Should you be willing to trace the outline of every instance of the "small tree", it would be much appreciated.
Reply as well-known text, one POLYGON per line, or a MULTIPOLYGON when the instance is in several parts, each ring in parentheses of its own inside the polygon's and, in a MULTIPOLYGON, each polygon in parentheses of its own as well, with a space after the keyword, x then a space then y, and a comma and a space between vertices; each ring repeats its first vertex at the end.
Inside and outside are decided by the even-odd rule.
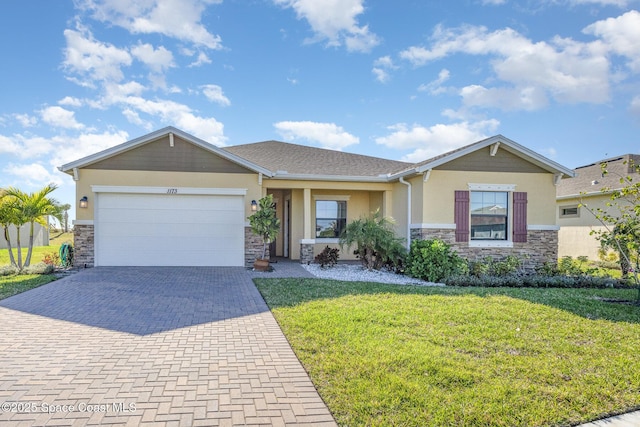
POLYGON ((382 217, 378 209, 370 217, 358 219, 347 224, 340 238, 340 245, 349 247, 356 246, 354 253, 360 258, 363 266, 369 270, 378 270, 386 263, 391 262, 393 265, 397 260, 390 257, 404 256, 405 251, 402 245, 402 239, 396 237, 393 228, 393 222, 391 219, 382 217))
MULTIPOLYGON (((622 187, 613 191, 609 188, 603 188, 602 192, 611 192, 610 201, 606 203, 606 207, 591 209, 586 203, 579 204, 595 216, 603 226, 604 230, 594 230, 590 232, 601 242, 603 249, 609 248, 615 250, 618 254, 622 272, 624 277, 629 278, 629 273, 634 284, 638 289, 637 303, 640 304, 640 282, 638 276, 638 251, 640 247, 640 182, 635 182, 631 176, 620 176, 619 181, 622 187)), ((608 174, 607 163, 601 165, 603 175, 608 174)), ((640 175, 640 165, 631 165, 636 172, 640 175)))
POLYGON ((17 228, 18 269, 23 269, 21 254, 20 226, 24 224, 29 224, 29 238, 27 256, 24 263, 24 268, 30 265, 34 241, 34 226, 36 222, 42 225, 46 225, 46 217, 55 213, 57 201, 47 196, 58 187, 54 184, 50 184, 33 193, 26 193, 16 188, 10 187, 6 189, 6 196, 13 199, 15 214, 14 219, 14 224, 17 228))
POLYGON ((276 213, 275 204, 273 200, 273 196, 270 194, 258 200, 258 210, 249 217, 248 217, 252 231, 261 237, 263 241, 262 259, 265 259, 267 246, 277 237, 280 229, 280 220, 277 218, 276 213))

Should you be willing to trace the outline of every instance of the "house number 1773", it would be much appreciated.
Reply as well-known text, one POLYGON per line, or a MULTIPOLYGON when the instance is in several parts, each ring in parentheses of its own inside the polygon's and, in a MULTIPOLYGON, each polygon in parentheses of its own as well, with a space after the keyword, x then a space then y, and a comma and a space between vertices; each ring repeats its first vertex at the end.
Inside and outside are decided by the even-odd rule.
POLYGON ((168 189, 167 190, 167 194, 176 194, 178 193, 178 189, 176 188, 170 188, 168 189))

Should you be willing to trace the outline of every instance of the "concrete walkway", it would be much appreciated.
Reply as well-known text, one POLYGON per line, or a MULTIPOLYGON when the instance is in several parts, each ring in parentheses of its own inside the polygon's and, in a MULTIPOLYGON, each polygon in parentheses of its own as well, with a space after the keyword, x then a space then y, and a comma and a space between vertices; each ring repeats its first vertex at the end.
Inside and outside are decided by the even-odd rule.
MULTIPOLYGON (((284 272, 285 266, 277 273, 252 273, 240 268, 97 268, 86 270, 0 302, 0 425, 53 425, 57 426, 102 425, 196 426, 201 425, 294 425, 335 426, 333 419, 251 280, 252 276, 276 277, 284 272)), ((307 273, 298 266, 295 274, 303 275, 307 273)))

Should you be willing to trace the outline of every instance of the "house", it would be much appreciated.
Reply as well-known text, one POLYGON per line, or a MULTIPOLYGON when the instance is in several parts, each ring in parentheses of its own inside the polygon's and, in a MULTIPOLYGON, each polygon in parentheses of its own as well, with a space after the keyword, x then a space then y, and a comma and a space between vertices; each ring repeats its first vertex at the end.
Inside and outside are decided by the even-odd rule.
MULTIPOLYGON (((500 135, 489 138, 425 161, 415 164, 273 141, 219 148, 173 127, 168 127, 59 167, 75 179, 78 204, 75 224, 76 264, 89 266, 180 265, 250 266, 261 251, 261 241, 251 232, 247 218, 251 214, 253 202, 267 194, 273 194, 282 229, 272 248, 272 254, 308 263, 327 245, 337 245, 339 233, 348 222, 378 210, 384 215, 395 219, 398 235, 406 239, 443 238, 465 257, 526 255, 532 265, 557 258, 557 227, 555 221, 555 185, 562 176, 574 176, 572 171, 500 135)), ((343 250, 341 259, 354 258, 350 250, 343 250)))
POLYGON ((606 203, 611 201, 612 192, 623 187, 619 179, 629 176, 636 183, 639 178, 634 165, 640 165, 640 155, 630 154, 604 159, 591 164, 579 167, 574 170, 576 177, 563 179, 556 188, 557 223, 560 227, 559 234, 559 256, 586 256, 590 259, 599 260, 600 243, 590 232, 606 230, 603 225, 595 216, 596 209, 608 209, 606 203), (603 174, 602 163, 606 164, 607 174, 603 174))

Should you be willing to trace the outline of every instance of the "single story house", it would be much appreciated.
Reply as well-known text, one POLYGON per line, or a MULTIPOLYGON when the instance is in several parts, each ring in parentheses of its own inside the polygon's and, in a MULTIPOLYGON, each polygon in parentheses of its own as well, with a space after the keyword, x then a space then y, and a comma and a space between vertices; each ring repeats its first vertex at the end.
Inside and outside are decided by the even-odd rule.
MULTIPOLYGON (((461 255, 472 258, 513 254, 527 257, 531 265, 556 260, 558 244, 555 205, 556 185, 563 176, 574 176, 572 171, 500 135, 495 136, 416 164, 274 141, 270 141, 220 148, 173 127, 167 127, 59 167, 75 179, 78 204, 75 223, 76 265, 95 266, 168 265, 250 266, 261 251, 261 241, 251 231, 247 218, 252 214, 252 202, 273 193, 282 228, 272 248, 273 255, 309 263, 326 245, 337 245, 339 233, 348 222, 377 210, 396 221, 397 234, 408 241, 418 238, 440 238, 450 242, 461 255)), ((341 259, 353 258, 352 250, 341 251, 341 259)))
POLYGON ((590 231, 602 231, 606 228, 595 216, 597 209, 612 210, 605 204, 611 201, 612 192, 620 189, 624 186, 619 180, 624 177, 630 177, 635 183, 640 179, 634 165, 640 165, 640 155, 634 154, 627 154, 605 159, 574 169, 575 177, 562 180, 556 188, 557 223, 560 227, 559 234, 559 256, 585 256, 593 260, 598 260, 601 244, 590 231), (608 174, 603 174, 602 163, 606 164, 608 174))

